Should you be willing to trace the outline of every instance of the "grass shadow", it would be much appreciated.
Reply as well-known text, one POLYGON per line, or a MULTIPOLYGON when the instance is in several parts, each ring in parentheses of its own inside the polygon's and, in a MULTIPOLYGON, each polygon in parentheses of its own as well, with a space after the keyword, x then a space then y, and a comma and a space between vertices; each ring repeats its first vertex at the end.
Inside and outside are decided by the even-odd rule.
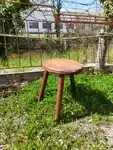
POLYGON ((71 102, 69 99, 65 100, 65 105, 68 105, 73 102, 72 101, 76 102, 85 108, 83 113, 78 114, 80 113, 79 112, 76 114, 71 114, 70 111, 62 112, 62 118, 64 121, 69 122, 76 119, 82 118, 86 116, 91 116, 89 115, 93 114, 97 113, 95 114, 106 115, 110 115, 108 114, 113 113, 113 104, 110 100, 109 98, 108 100, 107 94, 101 91, 96 89, 92 89, 91 87, 87 86, 86 86, 83 84, 77 84, 76 87, 76 91, 73 91, 72 93, 70 86, 67 87, 67 92, 68 90, 70 95, 71 93, 72 97, 71 102), (67 118, 67 121, 66 120, 67 118))

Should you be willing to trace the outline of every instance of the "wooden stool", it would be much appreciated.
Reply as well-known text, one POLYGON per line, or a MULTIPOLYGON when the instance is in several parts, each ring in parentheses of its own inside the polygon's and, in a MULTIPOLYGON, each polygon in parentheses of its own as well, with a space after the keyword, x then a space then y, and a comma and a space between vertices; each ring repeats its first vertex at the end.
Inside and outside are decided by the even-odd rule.
POLYGON ((56 120, 59 120, 60 116, 61 108, 62 97, 64 82, 64 75, 68 75, 70 76, 70 80, 72 89, 75 89, 74 74, 76 74, 82 71, 83 67, 83 65, 75 61, 66 59, 51 59, 47 61, 43 64, 44 72, 42 84, 39 95, 39 100, 43 97, 45 88, 46 86, 47 79, 49 74, 50 73, 48 72, 57 74, 59 75, 58 86, 57 96, 56 107, 56 120))

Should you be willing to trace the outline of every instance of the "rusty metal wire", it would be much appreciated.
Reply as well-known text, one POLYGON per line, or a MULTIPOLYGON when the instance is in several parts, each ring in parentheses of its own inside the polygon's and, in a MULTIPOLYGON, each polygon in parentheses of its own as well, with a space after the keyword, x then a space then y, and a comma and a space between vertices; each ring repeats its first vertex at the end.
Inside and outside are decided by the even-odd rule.
MULTIPOLYGON (((62 8, 60 14, 60 19, 58 19, 53 0, 50 5, 44 4, 28 3, 18 2, 16 1, 0 0, 2 2, 12 3, 17 4, 37 6, 32 10, 28 10, 27 13, 22 16, 22 20, 25 26, 22 30, 17 29, 16 34, 7 34, 5 30, 4 22, 6 22, 10 20, 15 22, 19 19, 9 18, 0 18, 2 25, 0 33, 0 45, 5 48, 5 57, 6 55, 5 63, 2 62, 2 56, 1 59, 1 64, 0 66, 1 70, 5 68, 5 69, 20 68, 41 67, 44 60, 51 58, 62 58, 60 57, 67 58, 77 60, 84 64, 91 63, 96 63, 96 58, 98 46, 98 40, 100 36, 112 37, 113 35, 112 33, 107 33, 101 34, 100 31, 103 26, 108 26, 112 24, 112 20, 106 20, 103 16, 96 13, 88 12, 82 12, 71 11, 67 9, 62 8), (60 25, 60 36, 58 39, 56 36, 55 24, 64 25, 64 30, 60 25), (42 20, 38 18, 42 16, 42 20), (34 25, 36 28, 32 29, 34 25), (31 30, 30 27, 30 22, 31 24, 31 30), (37 17, 38 13, 40 15, 37 17)), ((111 57, 112 51, 112 42, 111 42, 107 53, 106 62, 109 63, 113 62, 113 58, 111 57)), ((86 5, 88 6, 94 5, 96 1, 92 1, 94 2, 86 5)), ((72 4, 74 2, 67 1, 67 3, 72 4)), ((80 5, 85 5, 84 3, 77 3, 80 5)), ((96 9, 97 5, 96 3, 95 10, 96 9)), ((17 28, 19 26, 14 26, 17 28)))

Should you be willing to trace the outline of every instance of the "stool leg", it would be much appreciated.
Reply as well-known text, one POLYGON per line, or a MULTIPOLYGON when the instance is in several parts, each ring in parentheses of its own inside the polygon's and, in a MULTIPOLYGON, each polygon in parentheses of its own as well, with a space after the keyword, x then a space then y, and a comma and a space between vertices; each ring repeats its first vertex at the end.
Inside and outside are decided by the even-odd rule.
POLYGON ((63 92, 64 80, 64 75, 59 75, 58 84, 57 98, 56 105, 56 120, 59 120, 61 111, 61 107, 62 97, 63 92))
POLYGON ((43 99, 44 91, 46 86, 47 80, 49 74, 48 71, 45 71, 43 77, 42 84, 39 95, 39 101, 42 97, 43 99))
POLYGON ((71 90, 73 93, 73 95, 76 90, 75 82, 73 73, 72 75, 69 75, 71 84, 71 90))

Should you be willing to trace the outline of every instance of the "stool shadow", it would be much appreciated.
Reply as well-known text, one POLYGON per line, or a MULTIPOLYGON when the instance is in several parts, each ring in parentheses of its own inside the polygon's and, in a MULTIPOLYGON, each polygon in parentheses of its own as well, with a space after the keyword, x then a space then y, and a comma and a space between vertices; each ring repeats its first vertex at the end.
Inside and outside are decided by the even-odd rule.
MULTIPOLYGON (((106 94, 103 92, 96 89, 92 89, 91 87, 86 86, 83 84, 77 84, 76 87, 76 91, 71 91, 70 85, 68 88, 67 86, 67 90, 71 93, 69 94, 72 94, 72 100, 79 103, 79 104, 84 106, 85 110, 84 113, 78 114, 74 114, 72 115, 68 112, 62 113, 62 119, 67 122, 70 122, 70 121, 85 117, 86 116, 90 116, 91 114, 95 114, 108 115, 113 112, 113 103, 108 99, 106 94), (67 121, 66 120, 67 118, 67 121)), ((65 102, 67 106, 70 102, 70 100, 67 100, 65 102)))

